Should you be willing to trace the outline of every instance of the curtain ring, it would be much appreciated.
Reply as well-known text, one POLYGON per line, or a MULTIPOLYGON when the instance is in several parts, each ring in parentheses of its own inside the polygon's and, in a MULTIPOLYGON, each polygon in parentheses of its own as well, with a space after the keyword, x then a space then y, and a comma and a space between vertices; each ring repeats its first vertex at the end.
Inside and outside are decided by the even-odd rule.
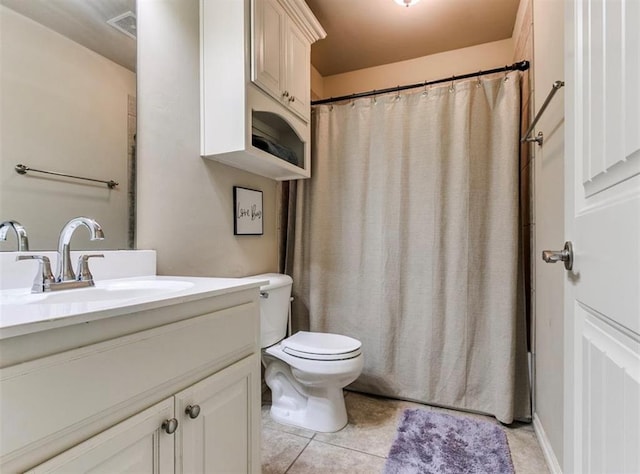
POLYGON ((482 69, 481 71, 480 69, 479 74, 477 77, 477 81, 476 86, 478 88, 480 88, 482 84, 481 85, 480 74, 482 73, 482 69))
POLYGON ((508 74, 509 68, 508 70, 509 66, 507 65, 505 65, 505 69, 504 82, 507 82, 509 79, 508 74))
POLYGON ((332 103, 329 108, 330 112, 331 110, 332 112, 334 107, 332 103))
POLYGON ((424 84, 424 89, 422 93, 423 98, 428 96, 427 82, 425 79, 424 84))
POLYGON ((453 74, 452 79, 449 89, 450 94, 451 93, 455 92, 454 82, 455 80, 455 74, 454 76, 453 74))
POLYGON ((372 91, 373 95, 372 101, 375 106, 377 103, 377 98, 376 91, 375 89, 372 91))
POLYGON ((397 87, 397 91, 395 100, 397 101, 400 100, 401 96, 400 98, 400 87, 399 84, 397 87))

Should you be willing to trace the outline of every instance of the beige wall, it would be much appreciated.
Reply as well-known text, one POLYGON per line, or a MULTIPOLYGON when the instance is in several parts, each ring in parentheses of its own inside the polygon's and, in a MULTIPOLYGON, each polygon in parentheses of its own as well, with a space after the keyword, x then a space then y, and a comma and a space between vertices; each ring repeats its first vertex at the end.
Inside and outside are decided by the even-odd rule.
POLYGON ((311 100, 316 100, 324 97, 324 79, 321 75, 313 65, 311 65, 311 100))
MULTIPOLYGON (((536 376, 535 385, 536 415, 559 466, 563 463, 563 286, 564 270, 562 266, 545 264, 539 257, 543 249, 562 249, 564 239, 564 91, 560 89, 539 121, 535 133, 544 132, 544 143, 542 147, 531 145, 534 155, 535 190, 534 195, 535 249, 534 253, 535 277, 536 338, 535 345, 536 376)), ((564 2, 545 0, 533 0, 534 30, 534 110, 538 111, 551 89, 553 82, 564 79, 564 27, 563 18, 564 2)))
POLYGON ((139 54, 138 139, 138 226, 137 247, 157 250, 158 272, 162 274, 206 276, 241 276, 277 270, 276 223, 276 182, 202 158, 199 154, 200 113, 199 64, 199 0, 156 0, 138 3, 139 54), (233 236, 233 204, 232 189, 234 184, 263 191, 264 207, 264 236, 233 236))
POLYGON ((512 63, 513 49, 513 43, 511 39, 498 41, 395 63, 324 77, 322 91, 324 98, 341 96, 364 91, 387 88, 405 84, 417 83, 475 71, 503 66, 512 63))
MULTIPOLYGON (((106 239, 94 245, 88 243, 87 232, 78 232, 73 241, 73 248, 127 249, 128 212, 127 191, 128 127, 128 96, 136 95, 136 78, 134 73, 58 34, 0 5, 0 82, 1 86, 0 117, 0 219, 16 219, 28 230, 31 250, 56 249, 60 229, 70 218, 82 215, 93 217, 103 226, 106 239), (104 185, 34 174, 18 175, 13 169, 18 162, 33 168, 117 181, 120 185, 111 191, 104 185)), ((0 250, 15 250, 15 242, 0 242, 0 250)))

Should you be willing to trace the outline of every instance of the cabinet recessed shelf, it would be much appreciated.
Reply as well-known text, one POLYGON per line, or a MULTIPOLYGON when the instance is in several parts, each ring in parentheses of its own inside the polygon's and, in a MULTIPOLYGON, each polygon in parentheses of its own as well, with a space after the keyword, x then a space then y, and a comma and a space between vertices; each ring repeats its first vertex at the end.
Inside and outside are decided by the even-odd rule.
POLYGON ((291 127, 279 115, 269 112, 252 111, 252 146, 253 146, 303 169, 304 167, 304 143, 291 127))

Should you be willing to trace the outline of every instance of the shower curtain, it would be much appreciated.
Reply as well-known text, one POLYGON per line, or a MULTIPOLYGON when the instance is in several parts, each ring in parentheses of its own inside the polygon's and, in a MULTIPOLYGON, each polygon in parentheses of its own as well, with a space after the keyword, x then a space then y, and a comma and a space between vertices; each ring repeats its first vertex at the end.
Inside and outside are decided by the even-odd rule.
POLYGON ((313 108, 312 179, 294 185, 295 222, 290 234, 287 269, 294 279, 294 324, 300 329, 345 334, 361 340, 364 356, 364 372, 350 388, 369 393, 491 414, 504 423, 530 417, 522 285, 519 269, 518 172, 520 89, 518 72, 402 94, 392 94, 313 108))

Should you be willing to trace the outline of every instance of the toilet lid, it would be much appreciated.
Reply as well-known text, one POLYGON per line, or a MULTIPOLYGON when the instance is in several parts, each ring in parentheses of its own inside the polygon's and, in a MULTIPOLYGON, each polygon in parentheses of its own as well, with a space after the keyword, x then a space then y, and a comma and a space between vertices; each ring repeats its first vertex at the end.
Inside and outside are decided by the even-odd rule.
POLYGON ((342 360, 357 357, 361 352, 361 342, 353 338, 342 335, 326 333, 320 333, 300 331, 281 342, 283 351, 288 354, 297 357, 316 360, 342 360))

